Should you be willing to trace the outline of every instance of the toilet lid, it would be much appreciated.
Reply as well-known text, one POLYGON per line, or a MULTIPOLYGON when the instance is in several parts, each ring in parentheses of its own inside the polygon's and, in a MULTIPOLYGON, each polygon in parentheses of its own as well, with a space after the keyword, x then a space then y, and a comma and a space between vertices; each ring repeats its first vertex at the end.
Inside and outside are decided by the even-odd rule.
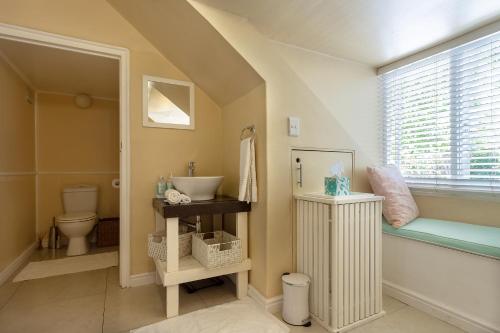
POLYGON ((57 221, 61 223, 74 222, 79 222, 91 220, 96 218, 96 214, 92 212, 77 212, 75 213, 69 213, 61 215, 57 217, 56 218, 57 221))

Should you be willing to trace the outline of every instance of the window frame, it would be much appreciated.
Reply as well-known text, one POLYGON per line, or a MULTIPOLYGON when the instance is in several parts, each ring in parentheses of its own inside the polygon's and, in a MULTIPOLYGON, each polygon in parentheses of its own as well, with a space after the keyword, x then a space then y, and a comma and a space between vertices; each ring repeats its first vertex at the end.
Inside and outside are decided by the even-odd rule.
MULTIPOLYGON (((452 118, 463 116, 457 98, 450 88, 455 85, 453 78, 453 73, 460 69, 463 64, 457 66, 453 64, 462 60, 461 51, 465 49, 470 51, 477 47, 481 47, 499 41, 500 31, 488 35, 448 49, 441 52, 393 69, 380 75, 382 98, 381 106, 383 119, 383 161, 386 166, 390 160, 397 162, 396 166, 400 169, 401 155, 401 144, 395 144, 388 141, 387 137, 392 134, 395 142, 401 142, 400 132, 403 125, 399 124, 402 112, 390 111, 386 110, 385 103, 390 92, 385 81, 385 76, 403 69, 399 75, 404 76, 404 68, 414 66, 420 63, 423 68, 428 60, 431 64, 433 59, 437 62, 443 55, 450 65, 447 77, 449 90, 450 128, 450 137, 448 144, 450 151, 449 178, 437 176, 429 177, 413 177, 403 175, 410 188, 415 194, 426 195, 433 194, 437 196, 463 196, 477 198, 493 199, 500 202, 500 179, 490 176, 486 179, 478 179, 470 178, 472 168, 467 168, 468 172, 467 179, 461 181, 460 176, 463 170, 462 166, 469 164, 460 160, 468 158, 459 153, 459 148, 464 146, 462 134, 464 122, 452 118), (388 134, 387 116, 396 117, 395 124, 395 130, 388 134), (393 154, 388 150, 395 150, 393 154), (484 39, 490 40, 485 43, 484 39)), ((492 99, 495 95, 491 93, 488 97, 492 99)), ((489 61, 493 63, 493 53, 489 61)), ((467 160, 473 160, 470 155, 467 160)), ((494 148, 495 153, 500 151, 494 148)), ((406 73, 412 71, 411 67, 406 73)))

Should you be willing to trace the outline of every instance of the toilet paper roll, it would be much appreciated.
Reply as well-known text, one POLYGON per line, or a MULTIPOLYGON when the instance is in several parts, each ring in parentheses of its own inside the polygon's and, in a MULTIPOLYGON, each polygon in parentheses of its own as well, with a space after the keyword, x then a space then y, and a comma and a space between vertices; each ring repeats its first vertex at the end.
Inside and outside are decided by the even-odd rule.
POLYGON ((112 187, 114 188, 118 188, 116 189, 120 188, 120 179, 113 179, 112 182, 112 187))

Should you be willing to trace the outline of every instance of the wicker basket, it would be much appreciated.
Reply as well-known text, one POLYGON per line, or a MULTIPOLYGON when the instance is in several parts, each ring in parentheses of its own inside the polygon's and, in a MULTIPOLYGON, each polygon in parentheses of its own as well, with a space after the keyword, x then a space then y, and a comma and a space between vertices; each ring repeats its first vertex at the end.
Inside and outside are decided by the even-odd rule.
POLYGON ((195 233, 195 231, 191 228, 185 225, 180 224, 179 227, 179 256, 180 258, 188 255, 191 255, 192 251, 192 237, 195 233))
MULTIPOLYGON (((156 232, 148 235, 148 256, 152 258, 158 259, 162 261, 166 261, 167 257, 167 244, 165 234, 164 232, 156 232)), ((191 254, 192 248, 192 236, 196 233, 186 226, 179 225, 179 258, 186 256, 191 254)))
POLYGON ((166 238, 163 232, 158 232, 156 233, 152 233, 148 235, 148 256, 152 258, 157 259, 164 261, 167 259, 167 253, 166 238))
POLYGON ((204 266, 208 268, 216 268, 242 262, 242 257, 241 240, 234 236, 224 231, 214 231, 216 232, 202 233, 197 233, 192 236, 193 242, 192 256, 196 259, 204 266))

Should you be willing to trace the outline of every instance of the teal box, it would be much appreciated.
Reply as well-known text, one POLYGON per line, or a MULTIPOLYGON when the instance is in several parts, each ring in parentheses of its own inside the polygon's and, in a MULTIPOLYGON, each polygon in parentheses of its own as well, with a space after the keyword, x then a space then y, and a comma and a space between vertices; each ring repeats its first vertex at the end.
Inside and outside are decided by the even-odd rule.
POLYGON ((350 188, 350 178, 346 176, 342 176, 338 177, 334 176, 335 177, 325 177, 324 185, 325 189, 325 194, 333 196, 351 195, 350 188))

